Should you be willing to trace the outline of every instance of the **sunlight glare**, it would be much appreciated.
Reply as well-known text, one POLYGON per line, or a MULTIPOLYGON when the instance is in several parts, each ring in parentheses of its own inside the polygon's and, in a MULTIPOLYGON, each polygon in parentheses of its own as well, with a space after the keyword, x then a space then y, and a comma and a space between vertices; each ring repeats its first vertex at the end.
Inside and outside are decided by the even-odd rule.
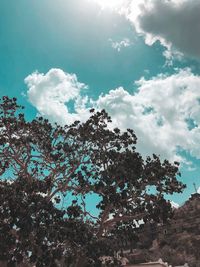
POLYGON ((113 11, 115 11, 119 14, 124 15, 131 21, 134 22, 139 14, 141 13, 141 9, 149 7, 151 3, 149 0, 90 0, 88 1, 96 3, 103 9, 109 9, 113 11))
POLYGON ((117 9, 122 7, 126 1, 127 0, 92 0, 101 6, 101 8, 117 9))

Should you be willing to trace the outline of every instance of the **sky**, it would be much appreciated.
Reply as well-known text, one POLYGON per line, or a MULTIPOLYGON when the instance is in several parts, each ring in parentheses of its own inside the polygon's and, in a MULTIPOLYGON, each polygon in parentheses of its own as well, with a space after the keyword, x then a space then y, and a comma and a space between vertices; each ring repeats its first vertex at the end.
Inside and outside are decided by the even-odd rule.
POLYGON ((89 116, 89 109, 93 107, 98 110, 105 108, 113 120, 113 126, 119 127, 123 130, 130 128, 134 129, 138 138, 137 150, 145 157, 154 153, 160 155, 161 159, 178 160, 181 164, 182 181, 187 184, 187 188, 182 195, 176 194, 169 199, 181 205, 194 191, 193 183, 200 189, 200 39, 200 1, 196 0, 58 0, 17 0, 0 0, 0 96, 6 95, 17 98, 19 102, 26 107, 25 111, 27 118, 31 119, 40 114, 52 122, 57 122, 63 125, 71 123, 77 119, 85 122, 89 116))

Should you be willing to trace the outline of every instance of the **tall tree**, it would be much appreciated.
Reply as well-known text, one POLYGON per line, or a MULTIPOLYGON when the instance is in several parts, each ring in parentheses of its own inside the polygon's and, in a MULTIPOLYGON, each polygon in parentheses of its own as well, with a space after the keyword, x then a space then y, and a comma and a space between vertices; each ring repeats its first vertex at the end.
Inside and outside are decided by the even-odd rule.
MULTIPOLYGON (((90 256, 97 243, 95 255, 101 255, 96 251, 101 251, 102 243, 106 238, 110 239, 119 232, 127 230, 132 231, 137 228, 138 223, 151 221, 162 222, 167 221, 171 215, 171 204, 165 200, 164 195, 182 191, 185 186, 177 180, 178 170, 178 163, 171 164, 168 160, 161 162, 158 156, 154 155, 144 160, 135 148, 137 139, 133 130, 129 129, 125 132, 121 132, 118 128, 113 129, 110 127, 111 119, 105 111, 97 112, 91 109, 91 117, 84 123, 77 121, 70 125, 62 127, 56 124, 52 125, 48 120, 39 117, 30 122, 26 120, 24 114, 20 111, 22 107, 18 105, 15 98, 3 97, 0 106, 0 169, 1 177, 8 180, 23 179, 24 183, 20 183, 21 191, 27 193, 17 200, 20 204, 27 194, 31 196, 31 186, 28 193, 25 184, 40 183, 49 183, 44 192, 37 186, 37 196, 39 191, 45 194, 46 208, 49 204, 52 209, 48 215, 52 218, 53 208, 63 211, 62 219, 65 223, 74 220, 90 228, 89 233, 93 232, 89 242, 87 237, 80 247, 78 238, 76 240, 78 255, 90 256), (92 194, 98 201, 95 212, 88 209, 87 196, 92 194), (58 202, 62 201, 63 205, 58 207, 51 206, 54 199, 58 202), (93 245, 90 253, 88 244, 93 245)), ((27 212, 31 207, 31 201, 26 202, 27 212)), ((0 212, 5 216, 5 209, 1 208, 0 212)), ((34 209, 30 212, 40 212, 34 209)), ((55 218, 53 225, 57 223, 55 218)), ((10 230, 14 229, 15 223, 10 230)), ((80 264, 78 259, 76 265, 80 264)), ((12 182, 8 187, 12 187, 12 182)), ((47 226, 46 231, 49 231, 47 226)))

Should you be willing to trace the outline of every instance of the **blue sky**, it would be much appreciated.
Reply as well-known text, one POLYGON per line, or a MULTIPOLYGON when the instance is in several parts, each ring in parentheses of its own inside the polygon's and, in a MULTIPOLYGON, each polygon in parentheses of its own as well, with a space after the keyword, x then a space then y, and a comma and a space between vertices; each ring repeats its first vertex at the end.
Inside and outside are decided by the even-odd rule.
POLYGON ((182 195, 176 195, 172 197, 174 202, 183 203, 194 190, 193 183, 200 187, 199 163, 200 155, 199 143, 200 137, 200 36, 199 22, 200 2, 195 0, 147 0, 144 6, 144 0, 109 0, 46 0, 40 1, 14 0, 0 0, 0 94, 15 97, 26 107, 26 116, 31 119, 39 113, 51 120, 61 123, 68 123, 78 118, 84 121, 88 118, 88 109, 92 106, 98 109, 105 108, 113 118, 113 124, 124 129, 133 127, 138 137, 138 150, 145 156, 154 153, 160 154, 161 158, 172 160, 178 159, 181 163, 182 180, 189 186, 182 195))

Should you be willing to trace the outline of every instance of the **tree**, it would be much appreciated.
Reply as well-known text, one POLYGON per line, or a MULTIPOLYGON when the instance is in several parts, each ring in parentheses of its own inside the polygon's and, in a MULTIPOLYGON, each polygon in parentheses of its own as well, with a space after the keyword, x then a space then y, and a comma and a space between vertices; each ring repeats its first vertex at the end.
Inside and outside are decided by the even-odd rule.
MULTIPOLYGON (((11 202, 16 201, 20 207, 24 200, 28 214, 21 213, 26 217, 24 224, 29 224, 25 222, 29 219, 34 226, 28 230, 29 234, 26 238, 30 241, 30 235, 34 233, 35 239, 39 234, 34 229, 41 218, 39 214, 46 213, 47 220, 44 224, 45 233, 43 237, 49 236, 50 229, 48 225, 52 224, 56 231, 61 231, 59 225, 64 223, 63 227, 73 232, 73 236, 63 234, 52 242, 58 246, 62 243, 61 255, 69 247, 76 259, 76 266, 80 264, 80 255, 91 262, 97 260, 97 256, 106 255, 105 246, 105 239, 114 240, 118 233, 125 231, 137 231, 138 223, 151 221, 164 222, 171 217, 171 204, 165 200, 164 194, 180 193, 185 186, 175 177, 179 174, 177 161, 173 164, 166 160, 162 163, 158 156, 154 155, 144 160, 135 148, 137 139, 133 130, 129 129, 125 132, 121 132, 118 128, 113 129, 109 126, 111 119, 104 109, 100 112, 91 111, 91 117, 84 123, 77 121, 68 126, 52 125, 48 120, 38 117, 30 122, 26 120, 24 114, 20 113, 21 107, 14 98, 3 97, 0 106, 0 172, 2 179, 14 180, 14 183, 2 182, 2 195, 6 196, 1 201, 1 227, 4 227, 8 220, 13 220, 13 214, 6 215, 6 206, 11 204, 6 202, 11 193, 11 202), (99 200, 97 205, 98 215, 94 215, 88 208, 87 197, 90 193, 99 200), (78 227, 74 227, 77 223, 85 234, 84 241, 78 227), (60 202, 60 206, 53 205, 52 201, 60 202), (32 209, 32 202, 36 207, 32 209), (17 192, 21 192, 19 197, 17 192)), ((16 234, 16 223, 9 222, 9 229, 6 235, 8 238, 11 232, 16 234)), ((33 253, 30 249, 26 258, 30 260, 33 253)), ((16 211, 20 219, 19 210, 17 207, 16 211)), ((36 255, 37 260, 42 257, 36 255)), ((50 249, 51 254, 55 247, 50 249)), ((15 237, 15 247, 17 242, 15 237)), ((83 259, 81 263, 83 267, 83 259)))

